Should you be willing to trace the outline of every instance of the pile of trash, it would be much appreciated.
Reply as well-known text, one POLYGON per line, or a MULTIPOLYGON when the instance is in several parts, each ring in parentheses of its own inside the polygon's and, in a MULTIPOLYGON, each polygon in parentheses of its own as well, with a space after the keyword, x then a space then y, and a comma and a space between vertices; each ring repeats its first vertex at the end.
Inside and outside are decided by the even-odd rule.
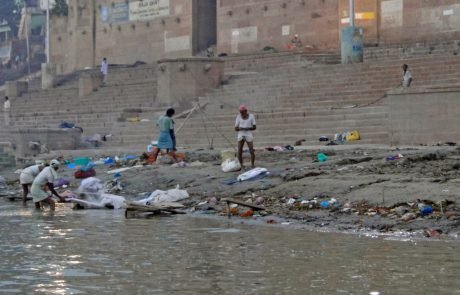
POLYGON ((104 186, 103 182, 99 179, 94 177, 90 177, 83 180, 80 185, 77 191, 77 194, 70 198, 70 202, 75 203, 74 209, 122 209, 125 201, 125 197, 105 193, 104 186))
POLYGON ((156 204, 175 203, 190 197, 186 190, 181 190, 178 185, 175 189, 171 189, 166 191, 160 190, 156 190, 149 195, 149 197, 136 201, 132 202, 133 204, 142 205, 152 205, 156 204))
POLYGON ((428 200, 418 200, 414 202, 400 203, 387 207, 388 206, 372 205, 367 202, 360 202, 352 203, 347 201, 345 202, 341 202, 335 198, 320 197, 320 198, 307 199, 303 197, 290 197, 284 199, 284 206, 292 210, 305 210, 324 209, 337 213, 352 214, 368 216, 378 216, 398 219, 405 222, 409 222, 412 220, 429 216, 433 216, 437 217, 446 214, 450 212, 458 211, 453 201, 445 200, 441 202, 435 202, 428 200))

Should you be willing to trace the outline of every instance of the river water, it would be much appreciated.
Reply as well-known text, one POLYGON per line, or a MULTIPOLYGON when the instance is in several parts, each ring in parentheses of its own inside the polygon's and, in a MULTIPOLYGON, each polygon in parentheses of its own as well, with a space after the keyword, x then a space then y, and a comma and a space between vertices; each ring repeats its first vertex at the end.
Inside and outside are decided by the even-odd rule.
POLYGON ((319 233, 265 226, 242 225, 219 220, 182 216, 148 219, 125 219, 121 211, 73 211, 61 205, 54 214, 22 208, 18 203, 0 202, 0 294, 363 294, 378 292, 382 294, 460 294, 460 243, 453 241, 402 241, 391 238, 325 233, 319 233))

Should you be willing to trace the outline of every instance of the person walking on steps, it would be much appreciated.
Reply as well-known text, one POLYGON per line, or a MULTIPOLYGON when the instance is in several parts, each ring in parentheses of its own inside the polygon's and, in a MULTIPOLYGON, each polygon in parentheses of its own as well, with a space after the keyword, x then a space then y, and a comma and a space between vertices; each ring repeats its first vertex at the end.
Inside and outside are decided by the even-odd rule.
POLYGON ((174 160, 175 162, 179 162, 175 154, 176 144, 176 139, 174 133, 174 122, 172 118, 176 111, 172 108, 170 108, 166 111, 166 115, 160 117, 158 121, 157 125, 159 129, 159 136, 158 141, 157 148, 154 153, 155 160, 162 149, 166 151, 174 160))
POLYGON ((104 86, 107 82, 108 68, 108 63, 106 58, 104 57, 101 63, 100 71, 102 75, 102 83, 104 86))
POLYGON ((5 96, 4 107, 3 109, 4 113, 4 122, 5 126, 9 126, 10 124, 10 116, 11 104, 9 99, 8 96, 5 96))
POLYGON ((54 181, 58 178, 57 171, 59 169, 60 163, 57 159, 50 161, 50 166, 44 168, 38 175, 32 183, 31 192, 36 209, 40 209, 42 203, 49 204, 51 212, 55 210, 55 203, 51 196, 54 195, 62 201, 66 200, 58 194, 54 188, 54 181))
POLYGON ((406 64, 405 63, 402 67, 403 71, 402 86, 407 88, 410 87, 412 81, 412 77, 411 73, 408 68, 409 66, 406 64))
POLYGON ((33 165, 23 169, 20 175, 20 183, 22 187, 23 191, 23 204, 25 205, 27 201, 27 196, 29 193, 29 188, 32 184, 34 180, 44 168, 44 163, 38 163, 35 165, 33 165))
POLYGON ((252 168, 255 168, 255 153, 253 145, 253 136, 252 131, 256 131, 256 123, 255 118, 253 114, 249 113, 247 108, 244 104, 239 107, 239 113, 236 118, 235 127, 235 131, 238 132, 237 138, 238 144, 238 159, 241 165, 242 169, 244 168, 243 163, 243 151, 244 143, 247 143, 250 152, 251 158, 251 162, 252 168))

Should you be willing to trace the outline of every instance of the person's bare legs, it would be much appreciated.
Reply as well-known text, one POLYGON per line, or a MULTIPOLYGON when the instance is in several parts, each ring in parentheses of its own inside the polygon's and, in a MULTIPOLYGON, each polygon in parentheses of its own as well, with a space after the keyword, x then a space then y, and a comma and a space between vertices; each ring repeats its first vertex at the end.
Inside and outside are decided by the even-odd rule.
POLYGON ((27 196, 29 192, 29 185, 27 184, 22 184, 23 194, 23 204, 25 205, 27 201, 27 196))
POLYGON ((53 197, 49 197, 41 202, 48 204, 50 207, 50 211, 55 211, 55 203, 53 199, 51 198, 53 197))
POLYGON ((240 140, 242 141, 238 141, 238 147, 237 156, 241 166, 241 169, 243 169, 243 152, 244 140, 240 140))
POLYGON ((255 168, 255 153, 253 145, 253 142, 247 142, 247 146, 248 145, 251 157, 251 162, 252 168, 255 168))
POLYGON ((35 202, 35 208, 36 210, 40 210, 41 209, 41 205, 40 202, 35 202))

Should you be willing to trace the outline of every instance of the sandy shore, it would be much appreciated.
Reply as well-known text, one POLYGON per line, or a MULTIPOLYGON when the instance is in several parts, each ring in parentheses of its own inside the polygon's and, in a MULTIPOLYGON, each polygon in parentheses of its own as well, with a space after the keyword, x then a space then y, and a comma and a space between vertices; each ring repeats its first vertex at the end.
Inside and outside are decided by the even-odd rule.
MULTIPOLYGON (((370 230, 388 233, 423 231, 428 236, 446 235, 457 236, 460 230, 460 193, 458 189, 460 172, 460 148, 447 146, 394 148, 378 146, 359 147, 355 146, 312 147, 280 152, 258 150, 256 166, 266 168, 271 172, 268 176, 257 180, 226 185, 227 181, 237 177, 240 172, 226 173, 221 172, 220 152, 216 151, 187 151, 187 162, 195 164, 181 169, 162 164, 141 167, 122 172, 121 178, 123 190, 115 193, 130 199, 138 199, 157 189, 167 190, 178 185, 189 192, 190 198, 182 202, 187 208, 187 212, 225 216, 226 206, 220 199, 230 197, 265 207, 265 211, 250 213, 247 208, 240 206, 232 211, 235 215, 246 214, 248 219, 256 219, 263 222, 303 225, 319 229, 327 228, 338 231, 351 231, 370 230), (327 162, 317 162, 315 158, 319 150, 328 156, 327 162), (434 212, 423 215, 420 208, 431 207, 434 212), (399 154, 404 157, 398 159, 386 160, 399 154)), ((109 156, 122 155, 123 151, 93 150, 91 151, 61 152, 68 159, 76 155, 89 155, 94 159, 109 156)), ((10 189, 18 189, 19 185, 13 181, 19 177, 10 170, 4 170, 0 173, 10 181, 10 189)), ((97 177, 105 181, 113 177, 105 172, 115 167, 96 166, 97 177)), ((79 181, 72 177, 74 171, 64 168, 59 175, 71 180, 71 188, 77 188, 79 181)), ((244 158, 248 162, 249 154, 244 158)))

